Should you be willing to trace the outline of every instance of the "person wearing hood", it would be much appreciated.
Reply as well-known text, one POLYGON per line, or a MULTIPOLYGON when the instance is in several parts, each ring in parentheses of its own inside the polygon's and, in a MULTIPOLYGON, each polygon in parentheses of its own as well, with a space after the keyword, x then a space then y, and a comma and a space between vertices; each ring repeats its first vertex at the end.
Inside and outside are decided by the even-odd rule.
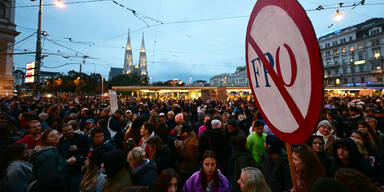
POLYGON ((156 180, 157 176, 157 166, 155 162, 146 158, 146 154, 143 148, 139 147, 135 147, 128 153, 127 160, 131 169, 133 184, 136 185, 141 186, 145 186, 151 189, 153 186, 156 180))
POLYGON ((104 188, 102 192, 115 192, 120 191, 126 187, 132 185, 132 182, 131 175, 125 167, 126 167, 125 156, 124 152, 120 150, 116 150, 105 153, 103 156, 103 163, 101 164, 102 172, 107 175, 106 178, 107 182, 104 184, 104 188))
POLYGON ((140 136, 142 136, 142 137, 139 143, 139 146, 142 147, 147 155, 147 157, 149 157, 151 156, 151 152, 149 146, 147 144, 147 140, 155 135, 154 130, 154 125, 151 123, 147 121, 148 122, 144 122, 144 123, 140 129, 140 136))
POLYGON ((56 147, 59 142, 60 138, 58 131, 51 129, 47 129, 42 135, 42 145, 38 148, 36 152, 31 155, 31 161, 33 165, 32 175, 32 179, 38 179, 47 174, 56 174, 64 176, 67 176, 68 172, 68 166, 72 165, 76 162, 76 158, 72 156, 65 161, 58 151, 56 147))
POLYGON ((25 160, 27 156, 27 145, 23 143, 15 143, 5 148, 1 155, 4 157, 0 162, 0 166, 2 169, 5 168, 4 172, 4 176, 2 182, 0 182, 0 187, 3 191, 16 192, 23 192, 27 190, 28 185, 32 178, 32 165, 25 160))
POLYGON ((335 136, 333 130, 334 128, 332 124, 327 120, 321 120, 317 126, 318 130, 317 131, 314 135, 321 136, 323 137, 324 143, 324 151, 328 153, 330 155, 334 155, 333 152, 333 145, 339 138, 335 136))

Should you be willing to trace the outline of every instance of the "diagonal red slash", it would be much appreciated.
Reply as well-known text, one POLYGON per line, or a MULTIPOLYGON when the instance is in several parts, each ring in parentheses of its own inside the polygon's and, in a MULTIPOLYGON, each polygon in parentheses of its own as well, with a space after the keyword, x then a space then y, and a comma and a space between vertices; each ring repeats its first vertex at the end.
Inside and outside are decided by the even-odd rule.
POLYGON ((286 103, 287 103, 288 107, 299 126, 304 120, 304 116, 303 118, 302 114, 294 101, 283 84, 284 83, 277 83, 280 82, 279 78, 266 58, 262 51, 251 36, 248 34, 246 38, 247 38, 247 42, 249 42, 251 46, 256 52, 266 69, 267 69, 268 73, 274 82, 283 98, 286 103))

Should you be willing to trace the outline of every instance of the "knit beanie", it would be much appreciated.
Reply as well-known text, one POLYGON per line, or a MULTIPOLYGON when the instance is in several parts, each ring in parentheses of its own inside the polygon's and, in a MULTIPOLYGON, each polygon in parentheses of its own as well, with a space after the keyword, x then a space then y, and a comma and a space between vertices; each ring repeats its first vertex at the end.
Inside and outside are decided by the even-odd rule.
POLYGON ((327 120, 322 120, 322 122, 321 120, 317 126, 317 128, 318 128, 322 126, 327 126, 331 128, 332 131, 334 128, 332 124, 327 120))
POLYGON ((269 152, 276 154, 280 154, 281 152, 281 150, 284 146, 284 142, 282 141, 276 136, 272 134, 268 134, 270 135, 267 135, 266 140, 266 144, 268 149, 268 153, 269 152))
POLYGON ((182 113, 178 113, 175 117, 175 121, 176 123, 184 121, 184 118, 182 113))
POLYGON ((346 186, 342 183, 332 178, 326 178, 322 177, 324 178, 319 178, 312 186, 312 192, 347 192, 348 190, 346 186))

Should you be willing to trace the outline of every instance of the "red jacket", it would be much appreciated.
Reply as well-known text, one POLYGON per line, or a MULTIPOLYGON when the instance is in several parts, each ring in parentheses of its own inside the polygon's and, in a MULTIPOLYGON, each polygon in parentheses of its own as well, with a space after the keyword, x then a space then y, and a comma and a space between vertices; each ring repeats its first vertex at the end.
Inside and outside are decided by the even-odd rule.
POLYGON ((41 133, 39 139, 37 140, 33 140, 35 139, 31 138, 29 134, 27 135, 22 139, 15 142, 18 143, 23 143, 27 144, 29 150, 30 149, 34 149, 36 145, 40 144, 41 142, 41 133))

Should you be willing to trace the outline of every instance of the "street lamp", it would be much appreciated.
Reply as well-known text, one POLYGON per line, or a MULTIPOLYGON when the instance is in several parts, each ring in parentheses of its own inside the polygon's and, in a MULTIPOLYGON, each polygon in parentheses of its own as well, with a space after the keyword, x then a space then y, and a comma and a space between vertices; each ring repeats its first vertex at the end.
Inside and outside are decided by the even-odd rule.
POLYGON ((337 10, 333 18, 334 18, 335 21, 339 21, 342 20, 343 16, 343 12, 342 14, 339 10, 337 10))
POLYGON ((105 77, 101 76, 102 77, 102 81, 101 92, 101 96, 103 96, 104 84, 104 78, 105 77))
MULTIPOLYGON (((36 96, 40 96, 40 77, 41 59, 41 38, 42 30, 41 32, 42 22, 42 14, 43 4, 43 0, 39 0, 38 22, 37 35, 36 47, 35 64, 35 72, 36 76, 35 81, 35 94, 36 96)), ((57 0, 56 5, 61 8, 65 6, 65 5, 61 0, 57 0)))

